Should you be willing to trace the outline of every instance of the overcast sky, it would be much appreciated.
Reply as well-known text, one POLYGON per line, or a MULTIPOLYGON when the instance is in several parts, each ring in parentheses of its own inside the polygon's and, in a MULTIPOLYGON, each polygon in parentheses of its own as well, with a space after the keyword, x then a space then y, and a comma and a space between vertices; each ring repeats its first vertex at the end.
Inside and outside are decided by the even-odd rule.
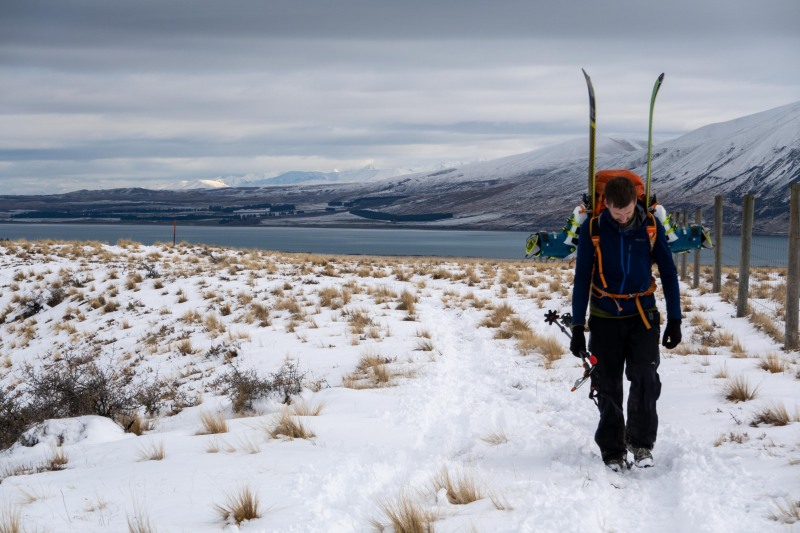
POLYGON ((497 158, 588 135, 588 99, 581 67, 593 77, 598 104, 598 133, 646 137, 649 95, 658 73, 666 73, 656 112, 655 137, 666 139, 711 123, 724 121, 800 100, 800 0, 510 0, 126 0, 1 0, 0 15, 0 194, 39 193, 162 183, 247 173, 272 175, 289 170, 416 167, 444 162, 497 158))

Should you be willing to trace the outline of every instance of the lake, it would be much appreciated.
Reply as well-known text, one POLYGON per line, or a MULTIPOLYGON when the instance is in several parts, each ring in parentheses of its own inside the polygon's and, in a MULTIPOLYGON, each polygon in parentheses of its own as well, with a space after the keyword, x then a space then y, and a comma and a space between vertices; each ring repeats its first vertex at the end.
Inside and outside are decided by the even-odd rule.
MULTIPOLYGON (((371 229, 287 227, 248 227, 178 226, 176 240, 195 244, 200 243, 240 248, 253 248, 286 252, 301 252, 325 254, 458 257, 524 260, 524 248, 529 232, 440 230, 393 228, 371 229)), ((67 224, 0 224, 0 238, 36 240, 90 240, 113 244, 122 238, 148 245, 157 242, 171 243, 173 239, 173 225, 67 224)), ((787 266, 788 236, 758 236, 753 239, 751 266, 787 266)), ((723 239, 723 264, 730 266, 739 265, 739 235, 725 235, 723 239)), ((713 250, 702 250, 701 265, 713 264, 713 250)), ((688 259, 691 265, 694 255, 690 253, 688 259)))

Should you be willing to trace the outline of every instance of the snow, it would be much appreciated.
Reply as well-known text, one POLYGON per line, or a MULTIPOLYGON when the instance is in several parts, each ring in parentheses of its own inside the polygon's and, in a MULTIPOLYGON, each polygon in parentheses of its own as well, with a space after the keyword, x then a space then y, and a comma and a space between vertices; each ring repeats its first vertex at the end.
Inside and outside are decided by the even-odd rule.
POLYGON ((96 351, 101 361, 126 367, 141 379, 156 374, 176 380, 199 403, 171 416, 161 412, 141 437, 127 432, 108 418, 90 416, 48 421, 28 431, 25 442, 0 453, 0 517, 17 512, 25 531, 126 531, 139 520, 153 531, 244 531, 321 532, 393 530, 382 507, 398 504, 401 495, 435 516, 434 531, 551 532, 573 531, 704 532, 794 531, 798 524, 786 525, 769 517, 800 498, 800 411, 797 352, 788 353, 715 294, 683 286, 684 342, 678 350, 662 352, 659 438, 654 451, 655 467, 614 474, 603 466, 593 439, 598 414, 585 389, 568 392, 582 369, 568 352, 566 336, 543 320, 546 310, 569 311, 571 266, 551 263, 297 255, 185 245, 159 246, 5 242, 0 247, 0 309, 7 310, 0 347, 0 379, 4 387, 20 386, 25 363, 37 366, 67 350, 96 351), (318 416, 294 416, 315 434, 311 439, 270 438, 267 431, 286 408, 276 397, 256 402, 254 412, 238 414, 212 384, 231 367, 223 357, 203 355, 220 343, 239 346, 235 364, 267 376, 290 360, 306 373, 309 386, 293 403, 321 408, 318 416), (530 352, 482 322, 504 303, 535 332, 559 342, 564 356, 548 365, 540 349, 530 352), (82 281, 79 291, 26 320, 16 317, 21 296, 43 293, 68 276, 82 281), (393 375, 387 387, 347 388, 342 381, 368 356, 383 358, 393 375), (258 497, 262 517, 235 525, 215 509, 246 486, 258 497), (443 473, 471 478, 483 496, 475 502, 454 505, 434 480, 443 473), (740 357, 731 346, 702 346, 692 319, 733 335, 746 353, 740 357), (759 389, 755 400, 735 404, 724 399, 724 374, 740 377, 759 389), (793 420, 786 426, 750 425, 759 409, 780 404, 786 407, 793 420), (228 433, 203 434, 201 416, 219 413, 228 421, 228 433), (69 459, 63 469, 32 473, 23 467, 46 462, 58 449, 69 459), (246 320, 250 298, 270 308, 270 325, 246 320), (191 311, 216 318, 224 327, 213 331, 186 318, 191 311), (783 373, 761 370, 760 359, 771 354, 786 362, 783 373), (372 323, 360 333, 354 332, 346 313, 365 313, 372 323), (413 313, 397 308, 404 290, 416 296, 413 313), (91 301, 101 295, 119 306, 93 308, 91 301), (336 291, 335 304, 323 305, 322 291, 336 291), (177 347, 188 338, 195 352, 183 356, 177 347), (299 304, 300 313, 281 309, 288 300, 299 304), (147 460, 160 447, 165 454, 162 460, 147 460), (137 272, 144 279, 128 283, 137 272))

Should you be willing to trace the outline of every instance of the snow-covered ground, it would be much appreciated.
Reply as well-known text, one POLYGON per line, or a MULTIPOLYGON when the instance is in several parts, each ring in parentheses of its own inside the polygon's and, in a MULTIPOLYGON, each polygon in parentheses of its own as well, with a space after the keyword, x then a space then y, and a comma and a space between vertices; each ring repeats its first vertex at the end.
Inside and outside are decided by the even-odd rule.
POLYGON ((146 428, 141 435, 126 432, 109 418, 90 416, 48 421, 26 434, 25 442, 0 453, 0 530, 18 523, 20 531, 272 531, 323 532, 393 531, 389 515, 407 509, 438 532, 562 532, 566 531, 711 532, 796 531, 800 502, 800 370, 797 353, 788 353, 715 294, 683 287, 684 345, 662 353, 660 427, 654 467, 617 474, 604 468, 593 440, 598 413, 585 388, 569 392, 581 372, 578 360, 568 354, 566 335, 543 321, 546 310, 569 311, 570 264, 297 255, 185 245, 159 246, 5 242, 0 245, 0 310, 4 319, 0 341, 0 384, 9 390, 23 390, 26 376, 84 357, 135 380, 172 382, 175 393, 153 417, 140 412, 146 428), (288 364, 304 374, 305 390, 286 407, 277 396, 258 400, 250 411, 236 414, 217 380, 233 369, 269 377, 288 364), (258 518, 237 523, 223 512, 249 491, 259 507, 258 518), (279 416, 284 414, 314 435, 309 438, 274 437, 279 416), (736 380, 757 391, 754 399, 736 404, 725 399, 725 392, 736 380), (759 415, 776 411, 787 409, 788 425, 754 423, 759 415), (210 434, 209 419, 227 423, 227 432, 210 434), (475 501, 456 504, 458 493, 471 493, 475 501), (38 311, 26 319, 19 315, 25 309, 38 311), (30 302, 51 301, 38 310, 30 302), (50 297, 61 288, 63 301, 50 297))

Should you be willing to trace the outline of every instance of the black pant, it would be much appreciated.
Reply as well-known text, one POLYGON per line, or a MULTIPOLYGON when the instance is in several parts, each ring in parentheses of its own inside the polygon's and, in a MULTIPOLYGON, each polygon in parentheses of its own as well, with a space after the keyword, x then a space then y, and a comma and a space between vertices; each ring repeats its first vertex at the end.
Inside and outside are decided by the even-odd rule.
POLYGON ((589 321, 590 336, 589 349, 598 359, 597 366, 592 375, 592 386, 597 390, 600 419, 595 437, 604 460, 621 456, 626 452, 626 444, 636 447, 652 448, 656 440, 658 425, 656 406, 661 390, 661 384, 657 370, 660 360, 659 348, 660 328, 658 311, 649 311, 647 315, 651 327, 648 331, 640 315, 623 318, 602 318, 590 316, 589 321), (627 426, 622 408, 623 396, 623 369, 630 384, 627 406, 627 426))

